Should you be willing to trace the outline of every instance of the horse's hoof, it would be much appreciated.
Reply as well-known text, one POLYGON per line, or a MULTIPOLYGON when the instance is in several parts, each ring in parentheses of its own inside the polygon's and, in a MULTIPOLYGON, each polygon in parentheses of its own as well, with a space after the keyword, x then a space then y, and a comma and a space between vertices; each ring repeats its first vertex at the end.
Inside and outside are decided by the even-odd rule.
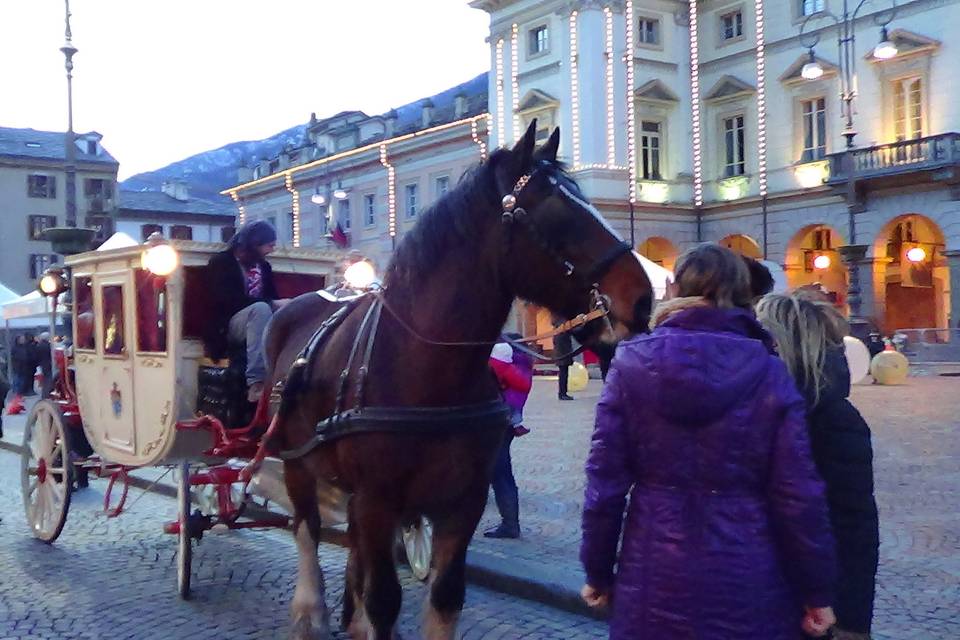
POLYGON ((333 637, 328 624, 312 620, 310 617, 300 617, 293 625, 290 636, 291 640, 332 640, 333 637))

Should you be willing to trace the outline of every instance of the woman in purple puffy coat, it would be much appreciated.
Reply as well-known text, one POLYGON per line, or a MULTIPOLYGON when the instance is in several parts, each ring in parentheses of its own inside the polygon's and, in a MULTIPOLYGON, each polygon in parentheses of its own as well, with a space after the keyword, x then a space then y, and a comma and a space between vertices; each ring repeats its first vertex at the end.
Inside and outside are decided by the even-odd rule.
POLYGON ((792 640, 806 633, 822 637, 834 622, 832 610, 835 558, 823 486, 812 461, 805 419, 805 405, 783 363, 773 354, 771 341, 750 310, 751 295, 747 267, 733 252, 712 243, 689 250, 678 262, 673 299, 657 307, 653 332, 624 342, 619 346, 601 398, 588 462, 581 555, 587 580, 582 596, 592 606, 612 605, 610 638, 620 640, 735 640, 739 639, 792 640))

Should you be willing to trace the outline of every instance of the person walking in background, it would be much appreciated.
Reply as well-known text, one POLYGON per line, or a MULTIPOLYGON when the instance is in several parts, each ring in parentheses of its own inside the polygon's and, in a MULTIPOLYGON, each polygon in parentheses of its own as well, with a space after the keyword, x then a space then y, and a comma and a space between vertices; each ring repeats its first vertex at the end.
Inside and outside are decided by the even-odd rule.
POLYGON ((653 317, 654 332, 621 342, 602 393, 586 470, 587 482, 582 520, 581 560, 588 580, 581 594, 590 607, 613 606, 609 637, 615 640, 732 640, 737 639, 796 640, 803 631, 822 637, 833 623, 832 601, 836 563, 823 486, 811 457, 805 418, 805 405, 783 363, 772 351, 774 345, 751 311, 751 291, 747 267, 736 254, 716 244, 704 244, 687 251, 678 261, 671 299, 659 305, 653 317))
MULTIPOLYGON (((484 536, 490 538, 520 538, 518 488, 513 474, 510 450, 513 439, 525 435, 530 431, 523 426, 523 409, 532 386, 533 368, 532 358, 527 354, 515 349, 505 342, 496 344, 491 355, 490 364, 500 384, 504 400, 511 409, 511 420, 503 440, 495 463, 492 483, 495 499, 501 518, 501 524, 484 532, 484 536)), ((522 339, 519 334, 505 334, 508 339, 515 340, 522 339)))
POLYGON ((866 639, 870 637, 878 562, 879 534, 878 512, 874 495, 873 457, 870 429, 856 408, 849 402, 850 376, 845 355, 843 339, 847 333, 845 321, 833 305, 808 299, 800 293, 789 295, 770 295, 763 298, 757 308, 758 318, 776 340, 779 354, 806 399, 808 425, 815 463, 826 484, 830 518, 836 542, 839 573, 836 604, 837 628, 834 639, 866 639))
MULTIPOLYGON (((563 332, 553 337, 554 357, 561 356, 566 356, 557 361, 558 371, 558 399, 564 401, 569 401, 575 399, 568 392, 569 369, 573 364, 573 359, 570 355, 574 352, 572 336, 567 332, 563 332)), ((556 328, 563 324, 563 319, 557 316, 553 316, 553 326, 556 328)))
POLYGON ((40 367, 43 377, 43 381, 41 391, 41 398, 47 398, 52 387, 53 379, 52 354, 51 349, 50 336, 49 332, 43 332, 39 334, 38 339, 34 346, 34 357, 40 367))
POLYGON ((13 385, 15 394, 19 396, 32 395, 33 381, 34 372, 36 367, 32 343, 32 336, 22 334, 17 336, 11 352, 11 356, 14 378, 13 385))
POLYGON ((5 368, 0 367, 0 439, 3 439, 3 426, 2 419, 6 403, 7 396, 10 391, 10 385, 8 381, 5 368))

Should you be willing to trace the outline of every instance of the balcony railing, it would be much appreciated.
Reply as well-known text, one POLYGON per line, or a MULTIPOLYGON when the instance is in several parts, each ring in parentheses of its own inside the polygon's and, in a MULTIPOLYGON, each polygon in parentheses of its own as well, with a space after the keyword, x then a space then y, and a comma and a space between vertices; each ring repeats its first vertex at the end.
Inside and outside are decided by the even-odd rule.
POLYGON ((829 184, 836 184, 846 182, 852 178, 861 179, 880 178, 918 172, 930 171, 960 165, 960 133, 952 132, 934 136, 851 150, 830 155, 830 173, 829 184))

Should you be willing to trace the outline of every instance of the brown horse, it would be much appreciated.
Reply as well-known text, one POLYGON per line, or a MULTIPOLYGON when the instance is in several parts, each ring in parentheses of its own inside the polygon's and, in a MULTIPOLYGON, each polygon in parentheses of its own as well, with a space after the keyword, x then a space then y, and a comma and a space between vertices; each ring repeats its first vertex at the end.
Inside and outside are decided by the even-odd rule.
POLYGON ((309 359, 300 358, 302 349, 321 324, 343 305, 315 294, 302 295, 277 313, 268 329, 267 358, 272 381, 284 380, 296 362, 301 369, 300 388, 284 395, 274 446, 297 453, 285 462, 285 481, 294 509, 294 531, 299 553, 299 576, 292 604, 294 638, 328 638, 329 622, 317 552, 320 518, 316 502, 319 480, 349 491, 349 554, 342 623, 353 638, 392 639, 401 604, 401 589, 394 566, 394 539, 399 526, 428 516, 434 523, 433 559, 423 638, 452 639, 465 598, 465 558, 469 543, 485 507, 494 459, 505 429, 501 412, 470 424, 418 424, 408 416, 391 427, 346 434, 313 447, 318 423, 336 411, 338 390, 346 406, 449 409, 495 402, 500 391, 487 366, 490 349, 503 328, 515 298, 528 300, 569 318, 586 313, 601 296, 610 314, 579 329, 579 341, 611 341, 645 327, 652 301, 652 288, 638 261, 586 199, 556 160, 559 130, 537 151, 533 124, 513 150, 498 149, 429 210, 401 242, 386 273, 382 292, 362 298, 309 359), (384 301, 368 361, 348 367, 364 317, 379 295, 384 301))

